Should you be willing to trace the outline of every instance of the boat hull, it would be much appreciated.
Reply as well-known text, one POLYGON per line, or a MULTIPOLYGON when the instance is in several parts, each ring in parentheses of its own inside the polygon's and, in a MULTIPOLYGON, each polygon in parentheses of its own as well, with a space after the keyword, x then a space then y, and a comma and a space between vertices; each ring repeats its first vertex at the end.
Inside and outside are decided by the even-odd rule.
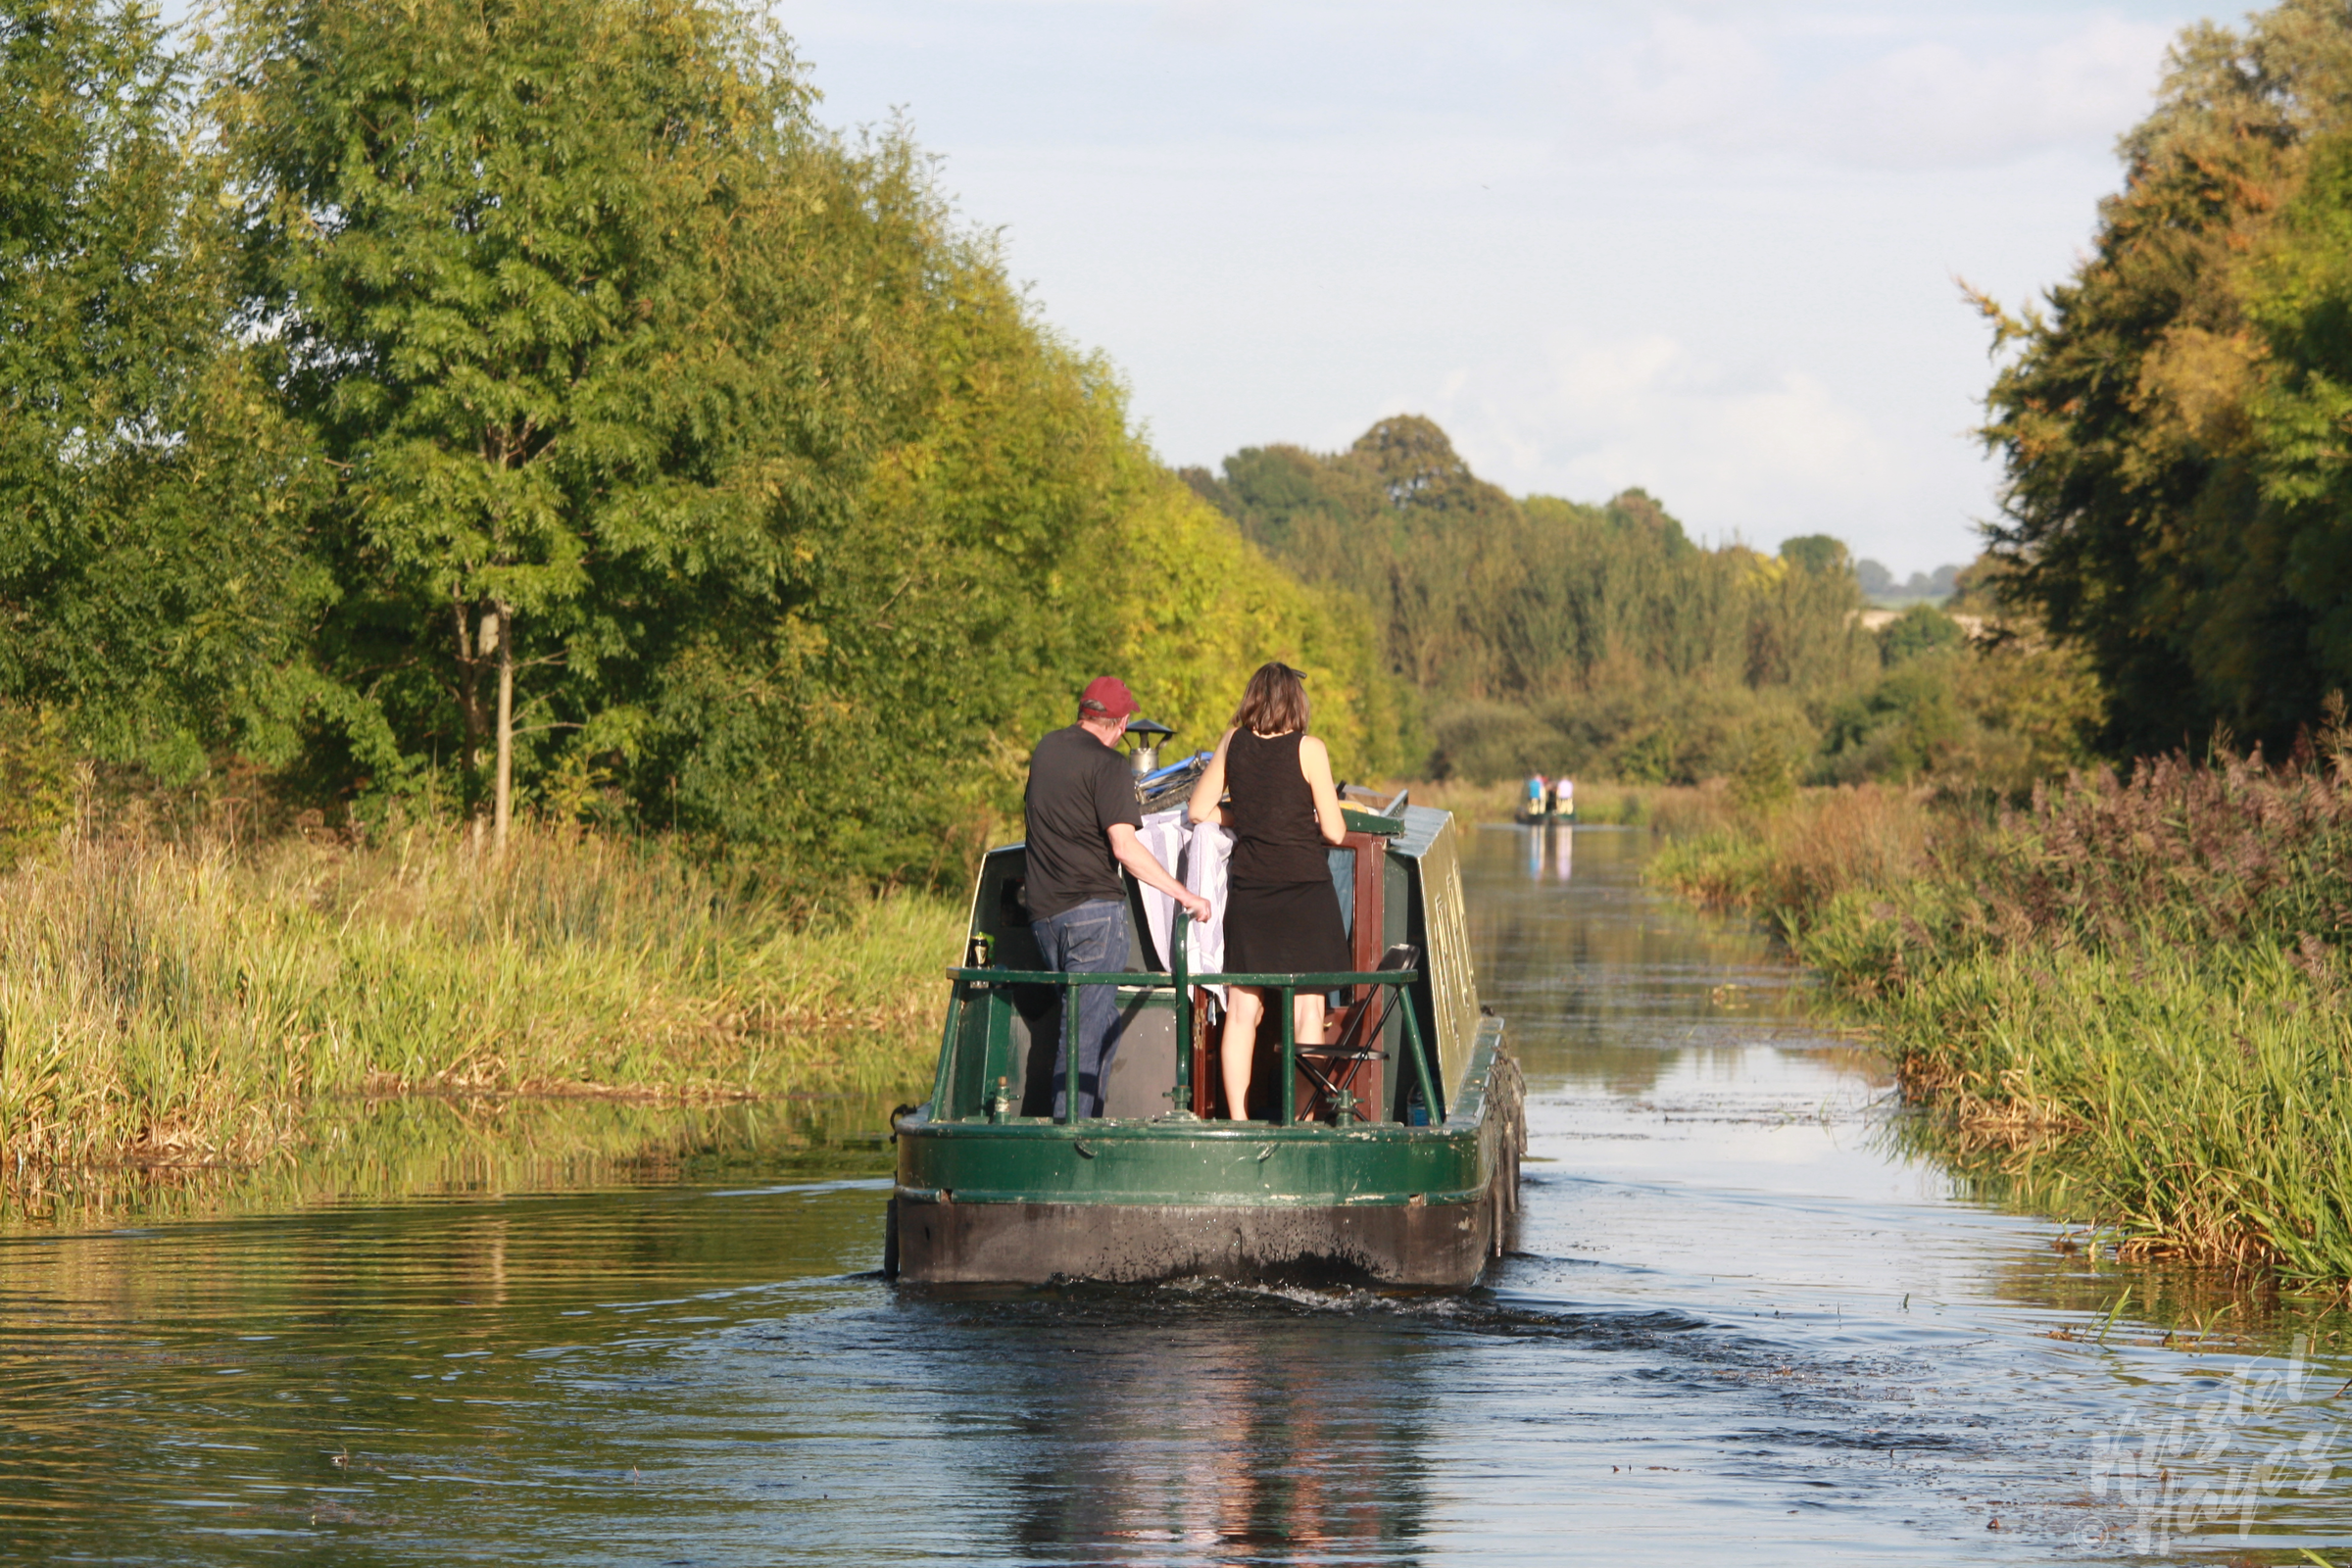
POLYGON ((1374 1123, 1343 1127, 1168 1119, 1059 1124, 1039 1120, 931 1122, 921 1110, 897 1123, 899 1168, 886 1244, 885 1271, 908 1283, 1040 1285, 1062 1280, 1136 1283, 1191 1277, 1249 1283, 1349 1284, 1435 1289, 1466 1289, 1510 1245, 1525 1136, 1519 1068, 1501 1048, 1499 1020, 1481 1028, 1471 1089, 1439 1127, 1374 1123))
POLYGON ((901 1280, 933 1284, 1004 1283, 1036 1285, 1061 1281, 1146 1283, 1178 1278, 1207 1278, 1239 1283, 1309 1285, 1352 1284, 1459 1290, 1475 1283, 1495 1251, 1506 1221, 1498 1192, 1472 1202, 1436 1205, 1245 1207, 1200 1205, 1053 1203, 965 1203, 895 1200, 893 1219, 901 1280))

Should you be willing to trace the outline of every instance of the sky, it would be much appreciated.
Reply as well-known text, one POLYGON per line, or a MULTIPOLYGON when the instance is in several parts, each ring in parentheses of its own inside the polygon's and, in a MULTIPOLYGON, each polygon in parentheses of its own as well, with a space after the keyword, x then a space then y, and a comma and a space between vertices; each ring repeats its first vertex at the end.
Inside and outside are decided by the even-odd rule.
POLYGON ((1658 496, 1699 539, 1773 548, 1791 534, 1829 532, 1902 574, 1971 558, 1996 506, 1998 470, 1971 434, 1991 370, 1988 332, 1959 292, 1962 278, 2015 307, 2065 277, 2090 244, 2097 199, 2120 183, 2114 141, 2147 111, 2171 38, 2208 12, 2167 3, 1748 1, 1665 6, 1563 0, 779 0, 776 11, 836 126, 906 118, 967 224, 999 233, 1008 267, 1054 329, 1118 366, 1150 440, 1166 463, 1212 466, 1240 448, 1284 442, 1336 451, 1393 413, 1432 416, 1479 473, 1512 491, 1597 501, 1636 484, 1658 496))

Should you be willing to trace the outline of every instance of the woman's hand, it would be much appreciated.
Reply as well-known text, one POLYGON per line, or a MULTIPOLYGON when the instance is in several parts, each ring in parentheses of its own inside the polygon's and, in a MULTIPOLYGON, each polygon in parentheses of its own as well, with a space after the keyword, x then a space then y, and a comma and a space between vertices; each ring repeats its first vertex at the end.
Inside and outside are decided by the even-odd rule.
POLYGON ((1298 751, 1299 763, 1313 798, 1320 831, 1327 843, 1336 846, 1344 842, 1347 830, 1344 812, 1336 788, 1327 746, 1320 739, 1310 735, 1301 738, 1298 751))
POLYGON ((1227 753, 1235 732, 1229 728, 1217 744, 1211 760, 1197 783, 1188 800, 1188 817, 1196 824, 1213 822, 1226 826, 1221 805, 1225 790, 1227 753))

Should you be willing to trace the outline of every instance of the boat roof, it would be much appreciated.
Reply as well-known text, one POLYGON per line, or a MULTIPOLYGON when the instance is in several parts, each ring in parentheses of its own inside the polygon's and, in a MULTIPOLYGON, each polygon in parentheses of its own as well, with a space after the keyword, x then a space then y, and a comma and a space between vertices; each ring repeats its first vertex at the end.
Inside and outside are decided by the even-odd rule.
POLYGON ((1390 838, 1389 853, 1417 860, 1428 853, 1450 818, 1451 813, 1439 808, 1406 805, 1398 809, 1393 818, 1401 828, 1390 838))

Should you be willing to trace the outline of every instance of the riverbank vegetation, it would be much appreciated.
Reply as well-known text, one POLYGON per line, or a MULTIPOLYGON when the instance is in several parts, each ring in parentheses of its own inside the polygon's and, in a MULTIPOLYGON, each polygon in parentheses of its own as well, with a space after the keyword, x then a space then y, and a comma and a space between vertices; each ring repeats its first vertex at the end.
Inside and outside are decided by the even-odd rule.
POLYGON ((1999 812, 1884 786, 1820 792, 1667 845, 1653 868, 1658 879, 1707 903, 1755 911, 1881 1035, 1908 1099, 1936 1117, 1936 1144, 1962 1162, 2025 1177, 2039 1201, 2074 1219, 2117 1227, 2134 1250, 2242 1266, 2273 1265, 2290 1277, 2336 1288, 2352 1281, 2352 1021, 2343 943, 2352 929, 2352 740, 2339 710, 2318 746, 2281 764, 2219 755, 2207 765, 2178 756, 2076 776, 1999 812))
POLYGON ((392 1095, 608 1097, 698 1102, 822 1092, 882 1096, 920 1090, 934 1037, 937 970, 956 953, 961 906, 920 891, 834 901, 814 914, 777 892, 657 844, 537 829, 519 829, 503 858, 432 825, 387 829, 365 842, 289 832, 253 844, 124 831, 80 835, 0 877, 0 1159, 12 1166, 237 1163, 315 1145, 337 1105, 392 1095))
MULTIPOLYGON (((2200 23, 2178 39, 2154 112, 2123 141, 2125 186, 2101 204, 2096 246, 2041 308, 2016 315, 1980 297, 2004 360, 1988 395, 1985 440, 2004 462, 2003 515, 1970 580, 2052 658, 2075 662, 2084 699, 2064 722, 2098 757, 2141 760, 2018 790, 1972 790, 1953 777, 1767 801, 1665 850, 1656 874, 1697 898, 1758 912, 1884 1035, 1909 1099, 1935 1112, 1933 1144, 1966 1163, 2008 1172, 2043 1205, 2121 1228, 2135 1249, 2278 1271, 2337 1289, 2352 1283, 2352 1038, 2343 949, 2352 917, 2352 745, 2339 693, 2352 684, 2343 500, 2352 478, 2339 434, 2352 368, 2344 239, 2352 215, 2352 25, 2339 7, 2286 0, 2234 30, 2200 23)), ((2048 731, 2056 710, 2029 695, 2023 728, 2048 731)), ((1989 688, 2012 698, 2035 686, 1995 677, 1989 688)))

